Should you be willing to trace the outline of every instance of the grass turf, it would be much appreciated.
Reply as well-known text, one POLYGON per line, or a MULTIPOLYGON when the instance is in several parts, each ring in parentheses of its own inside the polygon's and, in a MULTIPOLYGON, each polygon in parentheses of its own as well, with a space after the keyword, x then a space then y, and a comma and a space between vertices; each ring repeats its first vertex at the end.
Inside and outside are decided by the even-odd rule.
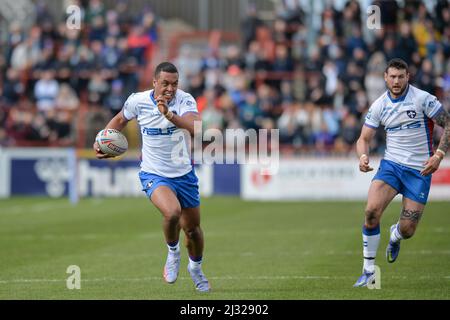
POLYGON ((392 265, 385 262, 384 252, 388 239, 388 227, 397 220, 400 209, 400 202, 393 202, 384 213, 381 226, 382 235, 376 263, 381 269, 381 290, 369 290, 365 288, 352 288, 362 269, 362 247, 361 230, 364 202, 248 202, 232 197, 202 198, 202 227, 205 235, 204 270, 213 288, 210 294, 200 294, 195 291, 186 269, 187 263, 186 248, 182 248, 182 262, 179 278, 175 284, 169 285, 162 280, 162 270, 166 256, 166 249, 162 235, 160 215, 146 198, 84 199, 76 206, 72 206, 67 199, 52 200, 47 198, 14 198, 0 201, 0 299, 240 299, 450 299, 450 202, 429 202, 416 235, 403 243, 398 261, 392 265), (78 265, 81 269, 81 290, 66 289, 67 269, 68 265, 78 265))

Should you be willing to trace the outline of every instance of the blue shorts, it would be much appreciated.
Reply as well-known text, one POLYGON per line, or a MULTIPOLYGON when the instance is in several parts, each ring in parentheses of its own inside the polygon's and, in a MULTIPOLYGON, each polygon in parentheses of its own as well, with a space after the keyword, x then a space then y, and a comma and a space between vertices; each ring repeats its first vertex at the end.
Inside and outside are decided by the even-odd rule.
POLYGON ((419 171, 388 160, 382 159, 378 171, 372 180, 381 180, 388 184, 405 197, 417 202, 418 202, 426 205, 431 184, 431 175, 426 176, 422 176, 419 171))
POLYGON ((174 192, 178 199, 182 208, 189 208, 198 207, 200 204, 200 199, 198 183, 198 179, 193 168, 193 170, 183 176, 172 178, 163 177, 158 175, 142 171, 139 172, 139 176, 143 189, 142 189, 150 199, 154 190, 158 187, 163 185, 169 187, 174 192))

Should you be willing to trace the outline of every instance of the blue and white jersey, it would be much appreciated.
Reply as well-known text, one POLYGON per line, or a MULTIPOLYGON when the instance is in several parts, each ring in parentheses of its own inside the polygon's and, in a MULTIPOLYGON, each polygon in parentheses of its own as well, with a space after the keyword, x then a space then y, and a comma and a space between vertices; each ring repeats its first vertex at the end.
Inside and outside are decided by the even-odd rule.
MULTIPOLYGON (((181 129, 177 128, 174 124, 166 119, 159 111, 157 107, 157 103, 153 94, 153 90, 140 92, 131 94, 123 105, 123 113, 126 119, 130 120, 136 118, 139 125, 142 138, 142 155, 141 170, 161 176, 170 178, 183 176, 192 170, 192 166, 190 156, 190 140, 181 129)), ((174 97, 168 104, 169 110, 180 116, 190 112, 198 113, 196 101, 190 94, 178 89, 174 97)))
POLYGON ((440 113, 443 109, 441 104, 436 97, 409 84, 403 95, 397 99, 393 99, 387 91, 372 104, 365 118, 365 125, 372 128, 377 128, 380 124, 384 126, 386 133, 386 149, 384 157, 386 159, 417 170, 422 170, 424 162, 433 154, 432 145, 432 136, 434 125, 433 118, 440 113))

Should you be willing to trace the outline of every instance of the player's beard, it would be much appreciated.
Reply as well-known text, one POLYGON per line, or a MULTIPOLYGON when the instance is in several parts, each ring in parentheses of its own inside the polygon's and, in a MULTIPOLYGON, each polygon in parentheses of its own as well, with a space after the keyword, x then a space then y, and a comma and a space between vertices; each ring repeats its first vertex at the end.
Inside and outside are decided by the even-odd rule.
POLYGON ((407 87, 408 83, 405 83, 403 87, 401 87, 401 90, 397 93, 394 92, 394 86, 389 87, 389 89, 391 96, 393 96, 397 98, 402 96, 404 93, 407 87))

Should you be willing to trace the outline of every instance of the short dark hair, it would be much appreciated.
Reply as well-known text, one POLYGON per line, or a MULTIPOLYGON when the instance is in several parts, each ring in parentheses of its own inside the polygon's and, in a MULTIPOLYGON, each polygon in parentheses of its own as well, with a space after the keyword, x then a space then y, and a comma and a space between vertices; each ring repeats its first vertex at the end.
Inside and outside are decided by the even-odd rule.
POLYGON ((386 74, 387 73, 389 68, 393 68, 401 70, 401 69, 405 69, 407 72, 408 74, 408 64, 403 60, 399 58, 394 58, 389 61, 385 70, 386 74))
POLYGON ((161 62, 156 68, 154 73, 154 77, 157 78, 161 72, 176 73, 178 73, 178 71, 174 64, 173 64, 169 62, 161 62))

